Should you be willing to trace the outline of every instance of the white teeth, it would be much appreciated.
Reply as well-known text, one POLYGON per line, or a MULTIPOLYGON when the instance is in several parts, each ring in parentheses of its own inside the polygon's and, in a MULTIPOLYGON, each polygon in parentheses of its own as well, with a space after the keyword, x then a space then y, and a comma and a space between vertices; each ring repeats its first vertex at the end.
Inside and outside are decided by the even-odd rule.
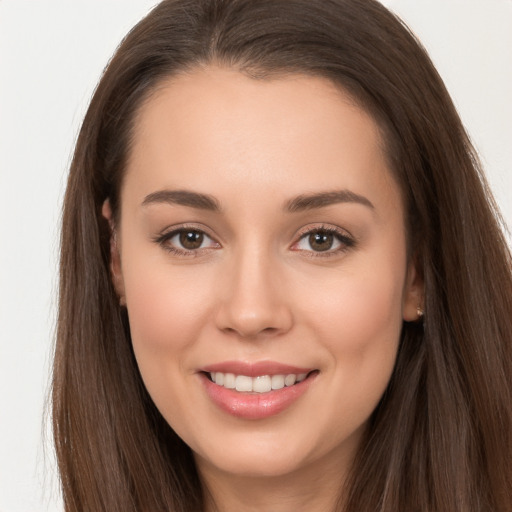
POLYGON ((270 376, 259 376, 253 379, 252 389, 254 392, 261 393, 268 392, 272 389, 270 376))
POLYGON ((282 389, 285 385, 285 379, 284 375, 273 375, 271 379, 271 386, 273 390, 282 389))
POLYGON ((295 384, 297 376, 293 374, 289 374, 288 376, 287 374, 284 380, 286 386, 291 386, 295 384))
POLYGON ((252 392, 253 388, 252 381, 253 379, 250 377, 241 375, 237 375, 235 379, 235 387, 237 391, 246 392, 252 392))
POLYGON ((248 376, 240 375, 236 375, 231 373, 211 372, 210 377, 213 382, 228 389, 235 389, 240 392, 245 392, 264 393, 290 386, 303 381, 307 377, 307 373, 298 374, 276 375, 269 376, 269 375, 258 376, 253 378, 248 376))
POLYGON ((235 389, 236 384, 235 375, 231 373, 228 373, 224 374, 224 387, 230 389, 235 389))

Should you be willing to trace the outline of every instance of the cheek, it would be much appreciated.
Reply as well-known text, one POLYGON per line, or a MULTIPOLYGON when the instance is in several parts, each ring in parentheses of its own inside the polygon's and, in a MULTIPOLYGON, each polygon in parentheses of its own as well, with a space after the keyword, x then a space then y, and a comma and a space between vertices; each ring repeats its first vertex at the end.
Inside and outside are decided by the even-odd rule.
POLYGON ((138 264, 137 258, 124 262, 125 289, 133 349, 141 375, 147 390, 157 407, 167 420, 178 431, 186 431, 188 427, 181 424, 193 413, 184 397, 189 396, 190 380, 194 378, 194 372, 190 360, 194 345, 200 337, 208 318, 211 295, 207 286, 197 286, 207 278, 195 269, 193 274, 182 268, 177 269, 165 264, 138 264))
POLYGON ((343 377, 354 384, 354 389, 360 390, 363 397, 368 395, 375 405, 386 387, 392 372, 397 352, 402 325, 401 308, 401 287, 395 283, 381 277, 370 282, 359 283, 352 291, 349 303, 345 305, 345 313, 342 324, 338 326, 341 334, 340 342, 337 346, 341 359, 346 358, 350 360, 351 364, 345 368, 343 377))
POLYGON ((159 357, 172 354, 177 355, 195 341, 204 325, 204 319, 208 317, 211 300, 211 295, 208 285, 208 273, 200 270, 184 267, 177 268, 161 262, 152 262, 142 258, 132 257, 123 262, 123 273, 133 346, 140 364, 144 364, 143 357, 159 357))
POLYGON ((402 300, 400 283, 381 275, 365 278, 358 277, 354 282, 345 283, 345 293, 339 297, 337 306, 341 312, 338 328, 347 349, 357 352, 365 353, 368 349, 384 349, 390 345, 394 347, 398 338, 401 326, 401 306, 402 300))
POLYGON ((381 267, 366 266, 364 270, 356 269, 343 272, 320 288, 312 286, 305 287, 305 290, 297 290, 295 295, 304 306, 303 315, 310 318, 316 332, 330 347, 333 354, 342 351, 348 350, 355 353, 364 353, 370 348, 378 349, 380 345, 395 345, 399 336, 402 323, 402 303, 403 273, 392 269, 387 272, 381 267), (307 297, 303 296, 306 289, 307 297))
POLYGON ((368 265, 363 271, 345 272, 326 289, 314 299, 315 310, 309 310, 310 330, 314 331, 330 361, 329 370, 330 382, 328 387, 330 396, 322 413, 327 420, 333 413, 328 404, 337 404, 336 421, 332 422, 333 436, 337 428, 341 428, 348 423, 354 428, 363 422, 370 416, 385 390, 391 376, 396 358, 402 325, 402 293, 404 274, 402 265, 385 269, 383 266, 368 265))
POLYGON ((398 230, 394 237, 387 231, 376 237, 372 247, 348 264, 330 293, 331 297, 329 309, 330 317, 340 319, 336 326, 340 336, 341 348, 372 359, 372 353, 385 355, 390 351, 394 359, 402 325, 402 308, 406 267, 405 241, 398 230))

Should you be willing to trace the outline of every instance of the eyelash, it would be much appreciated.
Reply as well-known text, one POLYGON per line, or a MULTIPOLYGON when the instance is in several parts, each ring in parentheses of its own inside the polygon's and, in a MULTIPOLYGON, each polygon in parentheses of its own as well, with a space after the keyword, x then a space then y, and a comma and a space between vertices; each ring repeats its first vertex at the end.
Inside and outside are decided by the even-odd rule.
MULTIPOLYGON (((356 240, 350 235, 338 228, 330 226, 321 225, 306 228, 299 233, 298 239, 292 246, 292 250, 305 253, 309 257, 316 258, 318 257, 323 258, 336 256, 347 251, 356 246, 356 240), (340 246, 333 250, 330 248, 324 251, 319 251, 304 249, 293 249, 302 241, 313 234, 322 234, 333 235, 340 246)), ((197 257, 207 251, 221 247, 205 230, 196 226, 188 226, 184 225, 167 232, 159 235, 152 240, 167 251, 177 256, 186 257, 197 257), (186 233, 195 233, 205 237, 216 245, 212 247, 200 247, 196 249, 186 249, 177 247, 169 243, 174 237, 186 233)))
POLYGON ((152 240, 165 250, 177 256, 188 257, 196 257, 202 254, 206 250, 216 249, 221 246, 210 236, 209 236, 205 230, 196 226, 191 226, 183 225, 168 232, 163 233, 152 240), (190 249, 180 248, 170 244, 170 240, 183 233, 195 233, 203 236, 215 243, 217 247, 202 247, 195 249, 190 249))
POLYGON ((332 226, 320 225, 321 226, 310 227, 306 228, 300 232, 298 241, 294 243, 292 247, 297 245, 308 237, 315 234, 323 234, 332 235, 340 245, 336 248, 334 250, 330 248, 324 251, 318 251, 303 249, 295 249, 293 250, 304 252, 308 257, 317 258, 326 258, 336 256, 348 251, 356 246, 356 240, 346 232, 332 226))

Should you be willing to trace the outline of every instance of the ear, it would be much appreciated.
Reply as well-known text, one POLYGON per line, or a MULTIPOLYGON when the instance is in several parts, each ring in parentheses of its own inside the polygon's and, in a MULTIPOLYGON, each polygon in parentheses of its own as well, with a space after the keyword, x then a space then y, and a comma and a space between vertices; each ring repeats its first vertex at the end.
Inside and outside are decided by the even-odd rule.
POLYGON ((424 284, 423 275, 419 267, 418 262, 416 257, 413 257, 409 263, 404 287, 402 312, 403 320, 409 322, 419 321, 423 315, 424 305, 424 284))
POLYGON ((111 230, 110 243, 110 268, 112 281, 115 289, 119 297, 119 301, 120 305, 124 306, 126 305, 124 281, 123 278, 121 264, 121 258, 118 243, 118 234, 113 219, 112 211, 109 200, 107 198, 102 205, 102 215, 108 222, 111 230))

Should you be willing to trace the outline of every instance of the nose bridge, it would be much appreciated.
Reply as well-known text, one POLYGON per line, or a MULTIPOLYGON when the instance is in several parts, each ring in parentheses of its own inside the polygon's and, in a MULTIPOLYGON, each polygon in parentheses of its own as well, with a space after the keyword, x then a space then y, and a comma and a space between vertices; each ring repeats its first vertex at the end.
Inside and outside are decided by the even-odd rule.
POLYGON ((256 243, 247 243, 235 250, 229 260, 228 268, 222 279, 222 284, 224 291, 218 314, 218 325, 222 330, 235 332, 244 337, 254 337, 261 333, 277 333, 286 331, 290 328, 292 319, 281 277, 279 258, 271 250, 256 243))

